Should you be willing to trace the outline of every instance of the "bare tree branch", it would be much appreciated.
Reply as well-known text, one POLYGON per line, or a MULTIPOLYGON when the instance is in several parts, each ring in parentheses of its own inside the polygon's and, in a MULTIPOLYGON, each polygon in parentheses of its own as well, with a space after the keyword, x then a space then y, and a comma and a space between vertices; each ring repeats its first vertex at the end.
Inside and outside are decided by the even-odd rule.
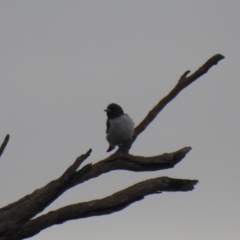
MULTIPOLYGON (((34 217, 41 212, 67 190, 77 185, 111 171, 118 170, 125 170, 138 172, 153 171, 172 168, 182 160, 191 149, 191 147, 186 147, 172 153, 165 153, 161 155, 150 157, 135 156, 127 153, 131 145, 155 118, 162 109, 172 100, 186 87, 204 74, 214 65, 224 58, 222 55, 218 54, 211 58, 193 74, 187 77, 190 71, 187 71, 182 75, 174 89, 155 106, 135 129, 135 133, 131 142, 120 148, 112 155, 94 164, 87 164, 79 170, 79 166, 89 157, 91 150, 77 158, 73 164, 57 179, 49 183, 45 186, 9 205, 0 209, 0 240, 16 240, 30 237, 38 233, 42 230, 56 224, 60 224, 68 220, 108 214, 124 209, 129 205, 142 199, 149 194, 159 193, 163 191, 191 191, 198 180, 189 180, 173 179, 166 177, 162 177, 141 182, 105 198, 98 200, 70 205, 48 213, 35 219, 34 217)), ((0 149, 1 155, 9 139, 7 135, 0 149)))
POLYGON ((78 170, 79 166, 90 154, 91 150, 77 158, 75 162, 69 167, 61 177, 49 183, 45 186, 37 190, 14 203, 0 209, 0 240, 1 240, 1 234, 6 235, 6 230, 10 236, 18 229, 21 227, 32 218, 41 212, 67 190, 79 184, 108 172, 115 170, 126 170, 139 172, 142 171, 153 171, 172 168, 184 158, 191 149, 189 146, 172 153, 164 153, 164 154, 152 157, 143 157, 126 154, 114 154, 108 158, 93 165, 89 164, 78 170))
MULTIPOLYGON (((41 212, 51 203, 59 196, 61 195, 64 190, 65 186, 71 181, 75 174, 80 164, 86 159, 87 159, 91 152, 91 148, 86 154, 80 156, 76 160, 65 172, 60 178, 49 183, 44 187, 36 190, 31 194, 24 197, 16 202, 9 205, 1 209, 0 210, 0 236, 7 231, 13 233, 17 229, 18 229, 36 215, 41 212)), ((91 164, 87 165, 79 171, 78 170, 78 175, 84 174, 91 168, 91 164)))
POLYGON ((74 179, 74 181, 70 183, 71 187, 84 182, 90 179, 95 178, 105 173, 116 170, 126 170, 138 172, 150 171, 154 171, 172 168, 183 159, 186 155, 191 149, 191 147, 186 147, 172 153, 164 153, 164 154, 152 157, 145 157, 135 156, 128 154, 114 154, 108 158, 97 163, 93 165, 90 171, 86 172, 86 174, 81 176, 81 178, 74 179))
POLYGON ((147 127, 156 117, 170 101, 171 101, 185 88, 203 75, 208 72, 209 69, 215 65, 221 60, 225 58, 221 54, 217 54, 212 57, 195 72, 189 76, 187 78, 187 76, 190 72, 191 71, 187 71, 182 75, 177 84, 168 95, 161 100, 148 114, 142 122, 135 128, 135 132, 132 140, 131 145, 136 139, 147 127))
POLYGON ((32 220, 28 223, 21 229, 20 233, 17 233, 18 239, 27 238, 32 236, 44 229, 56 224, 60 224, 68 220, 84 218, 101 215, 110 214, 114 212, 119 211, 127 207, 131 204, 137 201, 141 200, 146 196, 151 194, 164 192, 175 191, 189 191, 194 189, 194 185, 199 181, 195 180, 191 180, 173 179, 166 177, 158 177, 160 178, 151 179, 138 183, 134 185, 105 198, 98 200, 70 205, 48 213, 44 215, 32 220))
POLYGON ((6 136, 0 148, 0 158, 5 149, 10 138, 10 135, 6 135, 6 136))

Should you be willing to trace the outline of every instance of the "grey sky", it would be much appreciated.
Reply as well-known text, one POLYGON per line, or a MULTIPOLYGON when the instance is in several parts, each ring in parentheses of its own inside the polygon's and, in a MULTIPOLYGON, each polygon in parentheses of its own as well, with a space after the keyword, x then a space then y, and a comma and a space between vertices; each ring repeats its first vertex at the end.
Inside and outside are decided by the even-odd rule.
POLYGON ((192 146, 193 149, 182 162, 173 169, 147 173, 135 173, 120 171, 109 173, 75 188, 63 195, 44 212, 69 204, 104 197, 139 181, 159 176, 198 179, 200 182, 194 191, 187 193, 168 193, 150 196, 120 212, 105 216, 73 221, 47 229, 32 239, 39 240, 91 239, 120 240, 124 239, 153 240, 159 239, 170 240, 239 240, 240 200, 239 188, 240 176, 239 141, 240 137, 239 126, 240 114, 239 110, 240 16, 240 2, 219 0, 205 1, 62 1, 25 1, 0 1, 0 38, 1 120, 0 137, 2 141, 8 132, 12 137, 0 161, 0 205, 3 206, 20 198, 56 178, 81 154, 92 148, 93 152, 87 162, 96 162, 108 156, 106 152, 108 145, 105 139, 105 107, 112 102, 119 103, 134 120, 137 125, 151 108, 172 89, 183 72, 187 70, 194 71, 210 57, 218 52, 227 57, 195 83, 187 88, 170 104, 138 139, 131 150, 131 154, 148 156, 177 150, 185 146, 192 146))

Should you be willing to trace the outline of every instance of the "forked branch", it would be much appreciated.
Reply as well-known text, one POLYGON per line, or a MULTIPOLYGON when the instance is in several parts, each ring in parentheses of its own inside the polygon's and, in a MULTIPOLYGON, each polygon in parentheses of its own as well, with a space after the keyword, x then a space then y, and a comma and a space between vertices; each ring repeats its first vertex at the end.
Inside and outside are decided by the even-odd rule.
POLYGON ((153 171, 172 168, 183 159, 190 150, 190 147, 187 147, 172 153, 164 153, 164 154, 152 157, 141 157, 129 155, 118 156, 114 155, 93 165, 89 164, 78 170, 80 164, 89 157, 91 150, 77 158, 73 164, 68 168, 62 176, 43 187, 34 191, 33 193, 24 197, 16 202, 9 205, 1 209, 0 210, 0 230, 1 228, 1 213, 8 212, 7 217, 4 216, 5 222, 8 218, 10 225, 15 225, 17 223, 22 225, 37 214, 41 212, 62 194, 69 189, 79 184, 108 172, 116 170, 126 170, 139 172, 142 171, 153 171))
MULTIPOLYGON (((172 153, 165 153, 161 155, 150 157, 135 156, 127 153, 131 145, 155 118, 162 109, 172 100, 186 87, 207 72, 211 67, 215 65, 224 58, 222 55, 218 54, 211 58, 201 67, 194 73, 188 76, 190 71, 187 71, 182 75, 177 84, 170 93, 159 102, 148 114, 145 118, 135 129, 134 137, 127 147, 127 151, 120 149, 109 157, 94 164, 88 164, 79 169, 79 166, 89 157, 91 150, 77 158, 73 164, 57 179, 49 183, 45 186, 24 197, 12 204, 0 209, 0 240, 16 240, 30 237, 51 226, 62 223, 69 220, 108 214, 122 210, 131 204, 142 199, 149 194, 159 193, 165 191, 189 191, 193 189, 198 180, 173 179, 166 177, 161 177, 144 181, 127 188, 103 199, 69 205, 33 219, 38 214, 41 212, 67 190, 77 185, 111 171, 118 170, 125 170, 138 172, 149 171, 155 171, 165 169, 172 168, 182 160, 191 149, 191 147, 186 147, 172 153)), ((9 139, 7 135, 0 149, 0 157, 3 152, 9 139)))
POLYGON ((8 229, 9 232, 13 232, 19 228, 39 213, 43 211, 46 207, 62 194, 66 190, 65 188, 72 180, 76 175, 76 171, 79 176, 87 171, 91 168, 91 164, 87 165, 77 172, 79 165, 90 155, 91 151, 90 149, 86 154, 84 154, 77 158, 75 162, 69 167, 61 177, 56 180, 52 181, 45 186, 41 188, 36 190, 31 194, 27 195, 19 200, 5 207, 0 209, 0 240, 1 238, 1 234, 8 229))
POLYGON ((91 169, 85 174, 78 178, 76 178, 71 182, 69 187, 72 187, 78 184, 99 176, 108 172, 116 170, 125 170, 139 172, 154 171, 172 168, 182 160, 191 149, 191 147, 186 147, 174 152, 170 153, 166 153, 159 155, 151 157, 136 156, 128 154, 114 154, 108 158, 104 160, 100 161, 93 165, 91 169))

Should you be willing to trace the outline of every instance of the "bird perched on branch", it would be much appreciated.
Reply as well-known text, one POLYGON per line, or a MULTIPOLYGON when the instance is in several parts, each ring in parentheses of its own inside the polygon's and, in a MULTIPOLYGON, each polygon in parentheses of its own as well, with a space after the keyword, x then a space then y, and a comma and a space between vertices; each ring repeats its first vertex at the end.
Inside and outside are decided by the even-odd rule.
POLYGON ((123 110, 118 104, 112 103, 107 107, 107 109, 103 111, 106 111, 108 119, 107 120, 107 132, 106 130, 107 135, 106 138, 109 143, 109 147, 107 151, 108 152, 112 151, 115 147, 115 146, 119 146, 124 142, 131 140, 132 137, 134 132, 134 123, 132 119, 126 114, 124 114, 123 110))

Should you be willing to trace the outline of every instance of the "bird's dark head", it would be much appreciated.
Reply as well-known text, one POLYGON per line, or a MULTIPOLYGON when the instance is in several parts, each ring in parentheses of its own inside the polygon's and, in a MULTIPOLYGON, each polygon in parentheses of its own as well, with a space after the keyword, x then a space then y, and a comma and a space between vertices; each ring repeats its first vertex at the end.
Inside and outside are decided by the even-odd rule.
POLYGON ((112 103, 109 105, 108 105, 107 109, 103 111, 107 111, 106 112, 109 120, 110 119, 116 118, 124 114, 123 110, 118 104, 112 103))

